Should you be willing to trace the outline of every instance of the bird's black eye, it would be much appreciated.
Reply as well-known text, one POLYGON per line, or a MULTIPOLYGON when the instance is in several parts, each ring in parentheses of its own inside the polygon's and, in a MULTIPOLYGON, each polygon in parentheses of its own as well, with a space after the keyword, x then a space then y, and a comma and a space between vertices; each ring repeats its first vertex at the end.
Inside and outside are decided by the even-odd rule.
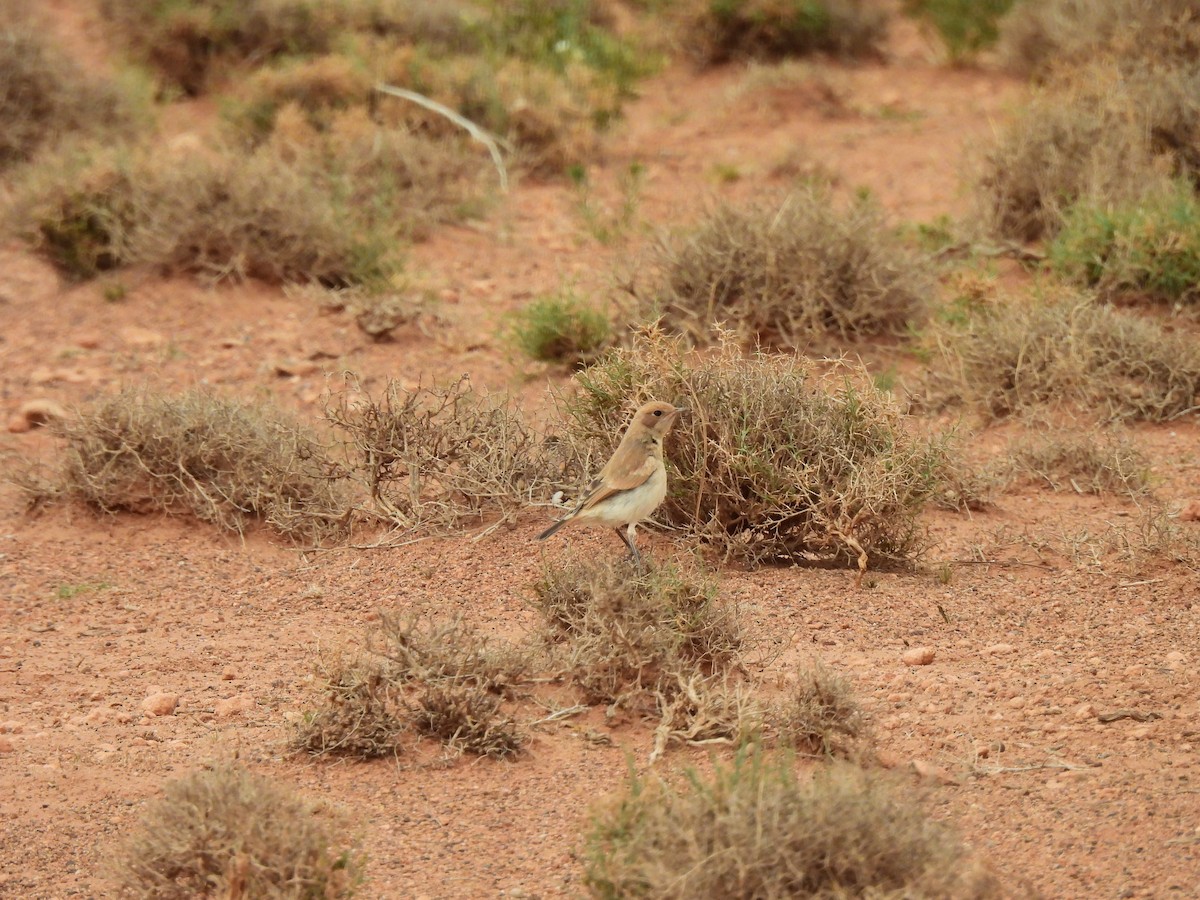
POLYGON ((655 410, 653 414, 654 414, 655 417, 661 417, 663 411, 659 410, 655 410))

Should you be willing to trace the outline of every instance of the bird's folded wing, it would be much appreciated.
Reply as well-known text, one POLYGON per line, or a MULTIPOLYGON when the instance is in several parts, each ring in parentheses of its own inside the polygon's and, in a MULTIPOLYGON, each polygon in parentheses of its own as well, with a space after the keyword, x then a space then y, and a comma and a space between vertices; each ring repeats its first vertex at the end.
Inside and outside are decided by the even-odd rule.
POLYGON ((637 465, 631 468, 618 453, 589 487, 589 491, 580 504, 579 511, 593 507, 617 494, 640 487, 652 477, 659 463, 654 456, 648 455, 637 465))

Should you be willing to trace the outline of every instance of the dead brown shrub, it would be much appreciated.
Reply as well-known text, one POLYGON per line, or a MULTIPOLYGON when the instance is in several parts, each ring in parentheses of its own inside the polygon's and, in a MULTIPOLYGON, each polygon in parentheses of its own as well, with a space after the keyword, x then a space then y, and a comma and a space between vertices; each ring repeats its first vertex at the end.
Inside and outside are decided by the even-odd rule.
POLYGON ((936 338, 942 362, 934 385, 949 397, 975 403, 986 416, 1001 417, 1035 407, 1056 406, 1097 414, 1106 419, 1170 420, 1197 409, 1200 386, 1200 351, 1192 339, 1166 330, 1157 322, 1102 306, 1090 298, 1077 296, 1006 305, 974 315, 961 325, 947 327, 936 338))
POLYGON ((870 335, 900 334, 923 318, 930 281, 927 270, 885 225, 878 205, 861 197, 839 210, 825 187, 813 186, 773 201, 743 208, 721 207, 690 232, 660 242, 654 263, 659 275, 646 287, 635 286, 643 318, 656 318, 701 346, 717 339, 715 324, 734 330, 745 343, 801 349, 832 338, 843 340, 870 335))
POLYGON ((30 5, 14 0, 1 0, 0 5, 0 169, 31 159, 40 149, 69 135, 112 133, 132 127, 135 122, 131 103, 109 79, 85 72, 48 36, 48 24, 32 13, 30 5))
POLYGON ((373 660, 341 661, 318 670, 327 692, 324 706, 306 714, 298 725, 291 741, 295 748, 317 756, 338 755, 364 759, 395 755, 400 752, 399 739, 410 730, 410 725, 399 713, 395 685, 386 664, 373 660))
POLYGON ((855 757, 859 752, 861 741, 869 732, 865 713, 855 698, 849 681, 817 661, 811 666, 797 671, 795 686, 791 688, 786 699, 774 712, 773 719, 777 721, 781 739, 788 744, 804 751, 825 756, 855 757))
POLYGON ((406 389, 391 381, 375 396, 355 382, 330 398, 325 415, 342 433, 354 460, 352 475, 362 486, 370 501, 365 514, 398 528, 457 527, 496 512, 506 517, 525 507, 546 488, 551 473, 541 438, 533 432, 510 401, 477 393, 465 377, 452 385, 406 389))
POLYGON ((541 578, 535 583, 536 605, 550 627, 548 638, 566 676, 582 689, 588 703, 602 702, 659 721, 652 758, 657 758, 670 743, 721 740, 739 744, 757 729, 759 712, 735 676, 743 640, 735 609, 718 601, 715 582, 698 569, 661 564, 639 569, 631 560, 614 561, 571 560, 543 566, 541 578))
POLYGON ((276 409, 222 398, 202 389, 170 396, 147 389, 129 389, 100 401, 60 426, 66 446, 60 470, 46 498, 61 497, 77 500, 102 511, 186 513, 232 531, 241 532, 251 520, 260 520, 279 533, 296 541, 320 541, 345 534, 348 522, 348 502, 335 481, 336 467, 324 447, 312 434, 276 409))
POLYGON ((861 571, 869 560, 909 560, 918 553, 922 537, 915 517, 939 488, 946 459, 945 437, 915 438, 890 396, 877 388, 866 373, 847 364, 840 372, 821 378, 803 357, 758 354, 746 357, 732 337, 724 336, 715 351, 697 357, 683 341, 653 329, 638 336, 631 348, 614 351, 576 376, 577 392, 562 399, 570 474, 594 470, 593 460, 606 459, 631 410, 651 399, 669 398, 689 409, 665 445, 670 491, 658 514, 667 523, 689 531, 728 555, 752 563, 771 561, 858 563, 861 571))
POLYGON ((876 53, 886 31, 886 14, 876 5, 858 0, 734 0, 716 3, 705 0, 691 0, 681 5, 682 45, 701 64, 712 66, 734 61, 779 59, 821 52, 844 56, 864 56, 876 53))
POLYGON ((219 767, 167 783, 162 798, 147 805, 138 830, 121 849, 112 866, 118 897, 188 900, 199 896, 258 897, 276 900, 328 900, 352 896, 362 877, 363 857, 356 848, 332 833, 332 823, 321 807, 304 800, 281 785, 237 767, 219 767))
POLYGON ((716 897, 776 900, 797 897, 913 897, 970 900, 1005 896, 999 881, 965 850, 957 836, 946 826, 930 821, 915 803, 895 795, 881 778, 845 765, 815 772, 812 779, 798 779, 791 760, 750 747, 739 752, 729 764, 717 764, 710 778, 690 768, 678 787, 657 776, 632 776, 628 789, 598 808, 585 841, 585 884, 591 896, 677 898, 716 897))

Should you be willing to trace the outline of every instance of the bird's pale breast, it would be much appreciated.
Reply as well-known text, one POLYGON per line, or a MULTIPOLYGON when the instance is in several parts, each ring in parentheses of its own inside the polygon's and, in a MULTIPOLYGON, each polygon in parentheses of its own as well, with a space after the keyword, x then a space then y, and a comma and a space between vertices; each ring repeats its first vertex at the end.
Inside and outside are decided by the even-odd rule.
POLYGON ((617 493, 595 505, 580 512, 576 518, 597 524, 613 527, 641 522, 650 516, 665 498, 667 482, 665 467, 660 461, 651 477, 638 487, 617 493))

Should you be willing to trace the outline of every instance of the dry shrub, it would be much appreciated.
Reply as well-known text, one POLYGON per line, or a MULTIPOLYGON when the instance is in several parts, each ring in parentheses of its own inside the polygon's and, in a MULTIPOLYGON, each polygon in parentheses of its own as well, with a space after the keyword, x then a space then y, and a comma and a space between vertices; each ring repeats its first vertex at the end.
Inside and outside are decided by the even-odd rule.
POLYGON ((772 201, 742 208, 721 207, 691 231, 659 243, 655 265, 659 274, 648 288, 636 289, 644 317, 660 316, 665 324, 701 346, 715 340, 714 324, 721 324, 735 331, 743 341, 772 347, 799 348, 831 338, 845 340, 869 335, 900 334, 922 318, 930 281, 925 267, 884 224, 879 206, 862 196, 843 209, 835 207, 827 187, 813 186, 772 201))
POLYGON ((586 841, 585 883, 592 896, 675 898, 717 897, 768 900, 797 897, 916 897, 961 900, 1004 896, 997 879, 968 854, 951 829, 928 819, 914 802, 894 796, 880 778, 844 765, 815 772, 811 781, 800 782, 788 757, 773 757, 748 747, 726 765, 718 764, 710 779, 689 768, 684 784, 676 788, 661 778, 632 776, 628 790, 598 809, 586 841))
POLYGON ((261 520, 278 533, 298 541, 318 541, 345 534, 349 507, 335 480, 337 468, 324 447, 311 433, 277 409, 223 398, 203 389, 172 395, 146 389, 128 389, 94 404, 60 426, 66 446, 54 493, 105 511, 185 513, 240 534, 251 520, 261 520))
POLYGON ((858 753, 860 741, 869 731, 865 713, 855 698, 849 681, 817 661, 812 666, 798 671, 795 686, 775 714, 781 739, 796 748, 823 756, 853 757, 858 753))
POLYGON ((483 756, 506 757, 518 754, 526 742, 525 734, 506 708, 534 662, 532 653, 510 645, 496 646, 458 621, 430 622, 414 616, 405 620, 385 615, 367 638, 367 656, 352 663, 341 663, 322 675, 329 690, 324 706, 305 716, 292 740, 295 748, 318 755, 337 754, 368 758, 399 753, 398 739, 410 730, 434 737, 457 753, 467 752, 483 756))
POLYGON ((876 53, 885 34, 886 14, 877 6, 862 0, 688 0, 681 12, 683 45, 699 63, 711 66, 733 61, 778 59, 820 52, 846 56, 864 56, 876 53))
POLYGON ((1193 0, 1041 0, 1035 3, 1019 2, 1002 23, 1002 51, 1010 68, 1023 75, 1043 77, 1057 69, 1086 62, 1101 55, 1194 63, 1200 53, 1200 14, 1193 0))
POLYGON ((114 82, 84 71, 47 36, 48 24, 30 13, 29 5, 15 0, 1 0, 0 5, 0 169, 31 159, 40 149, 69 135, 107 133, 130 128, 134 123, 133 107, 114 82))
POLYGON ((1001 470, 1009 483, 1019 480, 1042 485, 1056 491, 1072 490, 1081 494, 1120 494, 1135 498, 1144 496, 1150 492, 1149 461, 1125 435, 1109 432, 1059 435, 1032 441, 1025 439, 1013 441, 1001 470))
POLYGON ((945 45, 951 62, 960 62, 967 59, 995 43, 999 36, 999 23, 1013 5, 1014 0, 904 0, 904 8, 906 12, 924 21, 936 31, 945 45))
POLYGON ((8 220, 70 277, 83 278, 126 264, 145 263, 171 273, 194 273, 212 280, 253 277, 273 282, 313 281, 332 286, 380 282, 399 266, 398 249, 408 239, 425 235, 435 223, 461 217, 477 195, 479 166, 462 144, 434 143, 404 132, 379 129, 358 112, 337 119, 326 134, 317 135, 301 123, 264 146, 249 151, 232 144, 190 147, 95 148, 44 162, 27 172, 8 220))
POLYGON ((1170 420, 1196 409, 1200 387, 1200 350, 1192 338, 1165 329, 1159 323, 1097 304, 1090 298, 1079 296, 1006 305, 978 313, 959 325, 946 327, 937 340, 950 395, 978 404, 983 414, 996 418, 1039 406, 1056 405, 1093 411, 1108 419, 1170 420))
POLYGON ((764 561, 850 561, 909 560, 920 548, 917 514, 938 489, 946 457, 943 438, 915 437, 889 395, 877 388, 866 373, 846 363, 842 377, 818 377, 809 361, 800 357, 759 354, 744 356, 735 340, 725 335, 713 352, 697 357, 682 341, 652 329, 636 337, 633 347, 614 351, 576 376, 579 392, 561 401, 567 417, 567 442, 578 463, 573 470, 591 471, 590 460, 606 458, 632 410, 648 400, 668 398, 689 409, 668 440, 669 493, 658 515, 673 526, 685 528, 730 556, 752 563, 764 561))
POLYGON ((1071 207, 1082 200, 1103 204, 1135 202, 1160 187, 1172 172, 1196 174, 1200 156, 1200 101, 1196 100, 1200 82, 1195 73, 1144 66, 1128 71, 1105 59, 1069 71, 1040 90, 1020 116, 1002 132, 986 152, 977 186, 982 218, 988 227, 1002 236, 1028 241, 1054 235, 1062 226, 1071 207))
POLYGON ((150 804, 143 815, 140 830, 129 839, 112 865, 119 897, 183 900, 208 896, 269 898, 273 900, 325 900, 352 896, 362 877, 363 855, 331 832, 332 823, 321 817, 322 807, 305 801, 281 785, 237 767, 220 767, 167 783, 163 798, 150 804))
POLYGON ((301 110, 307 123, 317 130, 327 130, 336 114, 353 106, 365 106, 371 98, 373 84, 370 74, 361 63, 345 55, 327 54, 315 57, 285 59, 278 65, 259 69, 237 85, 227 111, 228 118, 240 132, 256 140, 265 139, 274 128, 280 110, 289 105, 301 110))
POLYGON ((325 704, 317 710, 307 713, 298 724, 292 743, 295 748, 316 755, 336 755, 367 759, 399 754, 399 739, 411 728, 398 709, 396 689, 387 664, 374 659, 352 661, 339 660, 330 666, 320 666, 318 671, 327 692, 325 704))
POLYGON ((658 757, 669 743, 724 740, 739 743, 757 728, 757 712, 743 686, 734 677, 743 640, 735 609, 717 599, 716 583, 698 568, 656 564, 643 570, 627 559, 616 561, 573 560, 545 566, 535 587, 536 605, 549 625, 548 638, 570 680, 582 689, 588 703, 605 703, 659 720, 652 759, 658 757))
POLYGON ((514 314, 509 339, 524 354, 532 359, 545 362, 561 363, 574 368, 592 361, 602 353, 613 340, 613 328, 607 316, 572 291, 567 290, 556 294, 539 297, 514 314))
POLYGON ((397 528, 452 527, 496 513, 506 517, 529 505, 535 496, 542 493, 551 474, 541 439, 529 427, 511 401, 477 393, 466 376, 450 386, 407 389, 392 380, 375 396, 356 382, 330 399, 325 415, 343 434, 353 460, 352 475, 362 486, 371 503, 366 513, 397 528))

